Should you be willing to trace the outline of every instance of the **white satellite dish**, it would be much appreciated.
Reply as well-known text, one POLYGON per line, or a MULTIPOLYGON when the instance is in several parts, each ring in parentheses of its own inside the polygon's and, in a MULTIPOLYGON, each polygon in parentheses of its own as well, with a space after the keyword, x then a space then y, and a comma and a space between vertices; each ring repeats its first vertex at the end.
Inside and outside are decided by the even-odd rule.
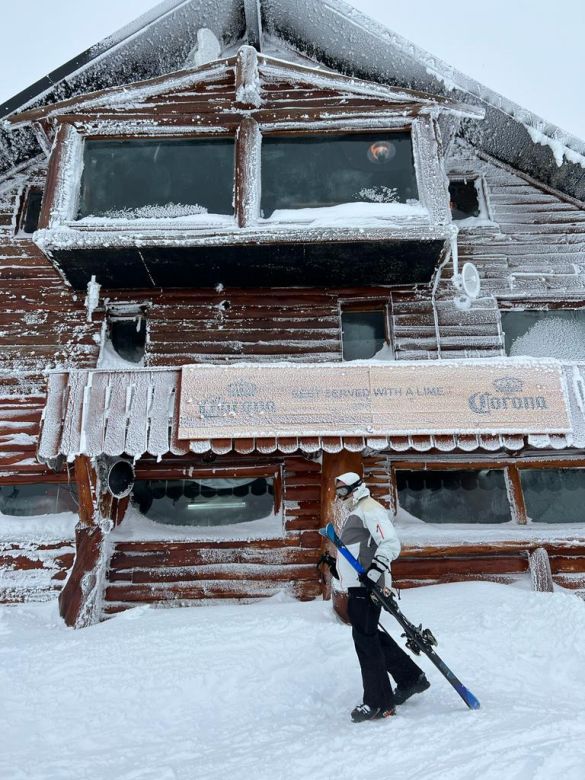
POLYGON ((461 276, 461 289, 470 299, 476 299, 479 295, 481 283, 478 271, 474 264, 467 262, 463 266, 461 276))

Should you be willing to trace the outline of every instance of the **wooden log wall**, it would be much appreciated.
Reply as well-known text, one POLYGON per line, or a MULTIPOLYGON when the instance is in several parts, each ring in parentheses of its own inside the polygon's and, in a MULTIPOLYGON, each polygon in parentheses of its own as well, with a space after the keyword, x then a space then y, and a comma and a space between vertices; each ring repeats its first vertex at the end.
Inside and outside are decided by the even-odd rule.
POLYGON ((483 293, 506 299, 528 300, 532 298, 544 297, 566 303, 566 297, 585 298, 585 266, 582 261, 585 248, 585 209, 580 204, 542 187, 493 160, 479 157, 471 146, 461 141, 452 146, 447 162, 450 177, 462 178, 479 176, 483 179, 492 226, 476 227, 472 224, 464 225, 459 234, 459 258, 461 262, 473 261, 481 272, 483 293))
POLYGON ((24 371, 40 373, 48 368, 76 366, 94 366, 99 348, 93 337, 97 329, 95 324, 87 322, 83 295, 73 293, 28 235, 17 232, 19 215, 25 188, 29 185, 44 185, 45 170, 38 164, 33 164, 29 170, 6 182, 0 182, 0 369, 9 369, 15 373, 24 371))
POLYGON ((69 539, 41 542, 15 540, 9 541, 0 541, 0 604, 8 604, 32 601, 44 601, 54 598, 60 591, 72 565, 75 552, 74 539, 69 539))
MULTIPOLYGON (((147 603, 162 606, 181 606, 213 599, 248 601, 272 595, 283 589, 303 601, 321 595, 323 584, 316 565, 321 553, 321 538, 319 534, 321 503, 321 467, 319 463, 302 457, 291 457, 283 459, 283 536, 275 539, 166 542, 162 541, 115 541, 105 591, 104 614, 108 615, 137 605, 147 603)), ((260 460, 254 458, 253 466, 260 460)), ((120 529, 123 534, 123 520, 120 529)))

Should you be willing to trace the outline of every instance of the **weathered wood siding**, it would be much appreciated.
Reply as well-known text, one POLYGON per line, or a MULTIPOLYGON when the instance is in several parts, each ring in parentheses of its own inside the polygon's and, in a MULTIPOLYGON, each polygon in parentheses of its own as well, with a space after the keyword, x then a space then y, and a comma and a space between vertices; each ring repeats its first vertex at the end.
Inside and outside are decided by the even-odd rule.
POLYGON ((481 176, 484 180, 488 205, 493 226, 475 227, 471 225, 462 227, 459 236, 459 254, 461 262, 471 261, 476 264, 482 277, 482 290, 499 298, 528 299, 532 297, 565 300, 569 298, 585 298, 585 265, 582 260, 585 249, 585 209, 577 204, 541 187, 494 161, 480 158, 471 147, 460 142, 452 147, 447 163, 448 175, 459 178, 481 176), (536 275, 532 277, 521 276, 527 273, 536 275))
POLYGON ((70 539, 51 542, 23 542, 16 539, 12 541, 0 541, 0 603, 16 603, 28 601, 44 601, 55 597, 60 591, 72 565, 75 551, 74 540, 70 539))
POLYGON ((93 337, 97 331, 96 324, 87 322, 83 295, 74 294, 36 245, 31 240, 31 236, 17 233, 17 221, 23 191, 28 184, 43 184, 46 171, 35 164, 28 173, 24 172, 5 182, 0 182, 0 369, 8 369, 15 374, 23 371, 40 373, 46 369, 61 366, 94 366, 99 348, 93 337))

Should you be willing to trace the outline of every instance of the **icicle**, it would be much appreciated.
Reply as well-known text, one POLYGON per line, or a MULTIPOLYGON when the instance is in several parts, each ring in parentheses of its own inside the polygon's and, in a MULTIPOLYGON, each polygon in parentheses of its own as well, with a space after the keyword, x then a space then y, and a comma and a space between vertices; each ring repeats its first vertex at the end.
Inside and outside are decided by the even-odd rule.
POLYGON ((101 287, 100 283, 97 283, 95 275, 92 275, 90 281, 87 286, 87 294, 85 300, 85 306, 87 310, 87 321, 91 322, 93 313, 99 304, 99 298, 101 287))

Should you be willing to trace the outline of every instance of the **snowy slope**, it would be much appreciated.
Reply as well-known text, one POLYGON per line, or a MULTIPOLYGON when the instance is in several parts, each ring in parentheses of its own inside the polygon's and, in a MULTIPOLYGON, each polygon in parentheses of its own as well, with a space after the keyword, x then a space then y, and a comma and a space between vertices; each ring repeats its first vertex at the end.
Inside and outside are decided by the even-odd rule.
MULTIPOLYGON (((228 778, 232 780, 345 780, 362 777, 420 780, 583 780, 585 763, 585 647, 585 603, 566 593, 538 594, 521 588, 480 582, 419 588, 403 594, 402 609, 414 620, 430 625, 440 639, 439 651, 483 703, 480 712, 470 712, 429 663, 425 663, 432 689, 402 706, 396 719, 356 725, 349 721, 349 711, 360 699, 360 681, 349 629, 336 621, 327 602, 291 603, 278 597, 253 605, 156 610, 140 608, 82 631, 67 630, 59 621, 54 603, 0 609, 0 735, 0 776, 5 780, 180 780, 228 778)), ((389 617, 386 625, 399 637, 389 617)))

